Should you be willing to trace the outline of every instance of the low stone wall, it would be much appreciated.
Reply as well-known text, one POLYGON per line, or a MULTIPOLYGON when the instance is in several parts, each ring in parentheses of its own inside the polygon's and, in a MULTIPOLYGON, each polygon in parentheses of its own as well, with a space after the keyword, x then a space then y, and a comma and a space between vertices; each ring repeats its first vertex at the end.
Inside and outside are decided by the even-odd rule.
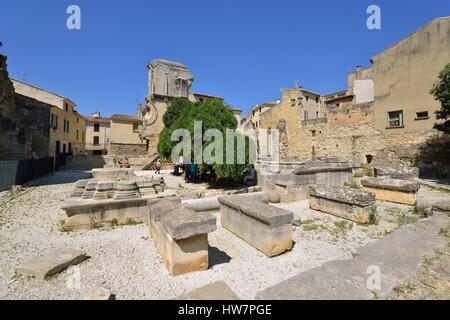
POLYGON ((418 182, 414 181, 396 179, 380 178, 368 178, 362 180, 361 183, 365 191, 374 193, 377 200, 403 204, 410 205, 415 205, 417 202, 417 194, 420 187, 418 182))
POLYGON ((170 274, 175 276, 197 271, 207 270, 209 266, 208 245, 208 233, 216 230, 216 217, 205 213, 197 213, 189 209, 182 206, 178 200, 161 200, 149 208, 149 215, 148 217, 150 233, 158 250, 161 255, 170 274))
POLYGON ((222 226, 244 240, 269 257, 277 256, 292 249, 292 226, 293 214, 289 211, 241 196, 226 196, 219 198, 221 209, 221 220, 222 226))
POLYGON ((365 224, 370 222, 376 210, 375 201, 375 194, 347 187, 338 187, 321 185, 323 186, 310 186, 309 190, 310 196, 309 202, 310 208, 316 210, 331 214, 342 218, 354 221, 358 223, 365 224))
POLYGON ((66 162, 66 164, 61 168, 64 170, 91 170, 97 168, 103 168, 103 167, 105 163, 103 156, 91 155, 86 156, 84 155, 80 155, 76 156, 71 156, 67 157, 66 162))
POLYGON ((146 155, 148 154, 147 145, 145 144, 126 144, 110 143, 109 145, 108 152, 109 155, 118 156, 141 155, 146 155))
POLYGON ((124 155, 120 155, 112 156, 114 155, 103 156, 105 164, 104 168, 120 168, 119 160, 120 161, 127 157, 129 164, 132 169, 137 171, 142 170, 150 164, 155 158, 155 156, 151 156, 147 154, 143 155, 128 154, 124 155))

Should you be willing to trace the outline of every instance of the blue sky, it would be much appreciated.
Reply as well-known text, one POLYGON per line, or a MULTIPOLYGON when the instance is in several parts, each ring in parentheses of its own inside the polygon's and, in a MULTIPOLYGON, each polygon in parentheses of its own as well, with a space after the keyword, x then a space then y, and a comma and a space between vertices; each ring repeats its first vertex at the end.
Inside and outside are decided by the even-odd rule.
POLYGON ((399 0, 345 0, 340 1, 324 0, 307 1, 297 0, 172 0, 168 1, 142 0, 70 0, 3 0, 0 15, 0 41, 4 43, 0 51, 8 56, 10 76, 21 79, 25 76, 28 82, 71 98, 76 102, 81 113, 86 114, 97 110, 106 116, 116 113, 135 113, 137 99, 142 102, 147 92, 147 79, 146 64, 156 57, 182 62, 189 67, 195 78, 192 91, 223 96, 228 103, 245 111, 255 104, 279 98, 281 88, 292 87, 297 79, 303 87, 325 94, 346 88, 346 74, 358 64, 369 66, 369 58, 436 17, 450 16, 450 0, 411 1, 399 0), (382 30, 370 30, 366 28, 366 9, 371 4, 380 5, 382 12, 382 30), (66 29, 66 9, 72 3, 81 7, 82 30, 71 30, 66 29))

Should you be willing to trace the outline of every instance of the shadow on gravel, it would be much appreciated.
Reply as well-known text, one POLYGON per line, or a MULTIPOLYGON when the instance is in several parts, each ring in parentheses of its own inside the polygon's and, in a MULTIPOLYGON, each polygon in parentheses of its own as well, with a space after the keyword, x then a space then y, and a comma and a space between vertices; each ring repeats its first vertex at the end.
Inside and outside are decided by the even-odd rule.
POLYGON ((87 179, 92 177, 89 171, 56 171, 55 173, 32 181, 25 184, 24 186, 29 187, 38 186, 55 185, 60 184, 73 183, 81 179, 87 179))
POLYGON ((209 246, 208 253, 209 257, 209 261, 210 267, 211 267, 222 264, 231 262, 231 257, 223 251, 222 251, 216 247, 209 246))

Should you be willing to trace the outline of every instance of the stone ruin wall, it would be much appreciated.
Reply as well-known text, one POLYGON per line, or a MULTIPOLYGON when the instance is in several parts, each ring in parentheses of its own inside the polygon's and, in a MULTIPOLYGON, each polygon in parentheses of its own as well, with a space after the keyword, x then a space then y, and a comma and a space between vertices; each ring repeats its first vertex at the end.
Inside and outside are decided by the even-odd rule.
POLYGON ((14 88, 7 71, 6 56, 0 55, 0 154, 0 160, 14 160, 30 158, 33 151, 39 156, 44 157, 48 156, 48 148, 50 129, 50 106, 33 99, 16 94, 14 88))
POLYGON ((109 144, 108 153, 109 155, 120 156, 129 156, 144 155, 148 155, 147 146, 148 145, 142 144, 123 144, 111 143, 109 144))
POLYGON ((0 136, 0 160, 5 159, 18 159, 25 158, 28 156, 30 148, 28 138, 24 131, 20 128, 16 119, 16 112, 14 94, 14 88, 7 71, 6 56, 0 55, 0 132, 3 132, 0 136))
POLYGON ((367 164, 367 154, 373 157, 372 165, 401 166, 416 166, 426 171, 433 169, 432 173, 442 176, 450 176, 450 138, 431 130, 414 132, 396 131, 384 133, 375 129, 375 114, 373 104, 363 104, 361 105, 353 105, 348 108, 328 111, 326 120, 319 120, 299 121, 295 124, 292 119, 298 119, 297 108, 291 110, 290 114, 279 110, 272 110, 262 115, 261 127, 277 127, 281 119, 287 119, 285 129, 280 131, 280 160, 285 162, 292 161, 308 161, 315 157, 336 158, 349 161, 362 166, 367 164))

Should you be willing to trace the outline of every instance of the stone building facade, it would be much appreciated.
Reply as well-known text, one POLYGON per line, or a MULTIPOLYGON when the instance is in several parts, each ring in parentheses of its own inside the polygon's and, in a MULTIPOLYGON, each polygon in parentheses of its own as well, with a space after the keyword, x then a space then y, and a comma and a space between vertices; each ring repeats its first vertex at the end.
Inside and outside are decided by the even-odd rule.
MULTIPOLYGON (((184 98, 194 102, 203 102, 207 100, 216 99, 224 100, 222 97, 198 93, 189 92, 194 79, 193 75, 186 66, 180 63, 161 59, 152 60, 147 66, 148 72, 148 93, 145 99, 145 106, 139 109, 139 116, 141 123, 140 137, 148 142, 148 154, 153 157, 157 154, 157 148, 160 134, 164 126, 162 118, 173 98, 184 98)), ((241 110, 236 108, 232 108, 233 113, 239 124, 241 120, 241 110)))
POLYGON ((13 83, 8 76, 6 60, 6 56, 0 55, 0 160, 17 160, 30 158, 34 156, 41 157, 45 157, 49 156, 50 115, 51 106, 42 102, 36 100, 16 93, 14 89, 13 83))
POLYGON ((70 99, 60 95, 13 78, 12 80, 16 94, 31 100, 50 106, 50 113, 48 118, 50 131, 49 135, 48 156, 54 156, 62 153, 76 155, 84 153, 85 147, 85 141, 86 121, 84 117, 77 112, 75 103, 70 99))
POLYGON ((450 17, 436 19, 371 59, 372 66, 363 70, 359 65, 348 77, 348 90, 329 94, 319 98, 318 104, 309 106, 308 114, 317 109, 319 117, 305 119, 301 113, 307 109, 295 103, 302 94, 302 88, 296 88, 283 91, 283 97, 280 104, 261 115, 261 128, 281 128, 279 143, 281 161, 298 160, 308 160, 318 157, 335 157, 360 164, 375 163, 394 165, 417 165, 423 169, 438 168, 448 172, 450 153, 450 138, 433 130, 433 126, 436 121, 434 112, 440 108, 429 92, 439 73, 450 61, 450 17))
POLYGON ((86 143, 85 148, 86 152, 90 155, 106 155, 108 151, 109 142, 110 134, 110 126, 111 119, 109 118, 101 117, 100 112, 96 112, 89 116, 85 116, 86 120, 86 143))
POLYGON ((147 141, 140 136, 140 129, 141 121, 138 116, 129 115, 115 114, 111 116, 109 140, 108 155, 117 156, 127 156, 148 155, 148 148, 147 141))

